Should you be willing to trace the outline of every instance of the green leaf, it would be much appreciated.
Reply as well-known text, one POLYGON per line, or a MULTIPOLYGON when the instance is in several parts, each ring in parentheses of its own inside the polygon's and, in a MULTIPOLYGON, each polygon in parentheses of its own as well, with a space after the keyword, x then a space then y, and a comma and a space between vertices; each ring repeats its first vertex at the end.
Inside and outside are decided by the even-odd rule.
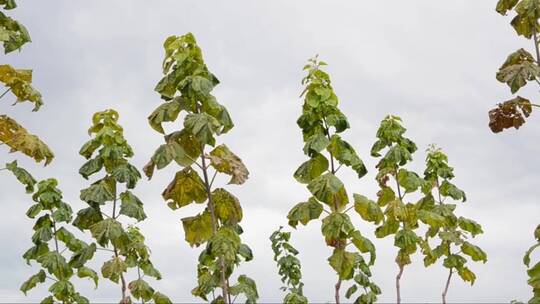
POLYGON ((248 179, 249 173, 247 169, 240 158, 236 155, 230 151, 226 145, 220 145, 211 151, 208 156, 210 159, 212 167, 218 171, 227 174, 231 176, 231 181, 230 179, 229 184, 236 184, 241 185, 248 179))
POLYGON ((121 258, 117 257, 113 257, 112 259, 104 263, 101 269, 102 274, 104 278, 108 278, 109 279, 115 283, 118 283, 119 281, 120 276, 122 273, 127 271, 127 266, 121 258))
POLYGON ((92 259, 93 256, 96 251, 96 246, 93 242, 92 244, 85 246, 73 254, 69 262, 69 265, 74 268, 79 268, 83 267, 86 262, 92 259))
POLYGON ((340 163, 350 167, 357 173, 359 178, 363 177, 368 172, 364 164, 357 154, 353 147, 348 143, 342 139, 339 135, 334 134, 331 138, 331 142, 328 146, 328 150, 340 163))
POLYGON ((48 272, 55 276, 59 279, 69 277, 74 273, 71 268, 67 263, 65 259, 62 255, 55 251, 51 251, 37 258, 37 262, 41 264, 43 268, 46 268, 48 272))
POLYGON ((340 279, 345 280, 352 279, 354 272, 354 267, 357 254, 346 251, 342 249, 334 249, 332 256, 327 259, 330 265, 337 273, 340 279))
POLYGON ((437 213, 425 210, 419 210, 418 212, 418 216, 421 221, 426 224, 432 227, 438 228, 444 226, 446 221, 445 217, 438 214, 437 213))
POLYGON ((115 167, 111 174, 116 181, 120 183, 126 183, 126 187, 129 189, 133 189, 136 185, 137 181, 141 178, 140 172, 133 166, 129 164, 123 164, 115 167))
POLYGON ((162 125, 163 122, 172 122, 176 120, 180 112, 183 108, 181 98, 176 98, 171 101, 164 103, 159 106, 149 115, 148 120, 151 127, 158 132, 165 134, 162 125))
POLYGON ((25 185, 26 187, 25 186, 26 193, 32 193, 34 190, 34 185, 36 184, 36 180, 33 178, 29 172, 22 168, 18 167, 17 161, 16 160, 14 161, 6 164, 6 169, 13 173, 13 174, 21 184, 25 185))
POLYGON ((439 188, 441 195, 447 197, 447 196, 451 197, 455 200, 462 200, 464 203, 466 200, 466 196, 464 192, 456 187, 456 186, 446 180, 441 183, 441 184, 439 188))
POLYGON ((472 286, 473 285, 476 279, 476 275, 469 269, 466 267, 460 267, 462 268, 458 268, 458 273, 461 278, 466 282, 470 282, 472 286))
POLYGON ((307 140, 303 149, 305 154, 311 157, 319 153, 329 146, 330 142, 330 140, 323 134, 315 134, 312 136, 307 140))
POLYGON ((471 257, 473 261, 483 261, 485 264, 487 261, 487 254, 480 248, 467 242, 464 242, 461 246, 461 251, 465 254, 471 257))
POLYGON ((353 285, 349 288, 347 290, 345 296, 347 299, 351 299, 350 298, 358 289, 358 285, 355 284, 353 285))
POLYGON ((410 193, 415 191, 422 186, 424 182, 422 178, 421 178, 415 173, 404 169, 400 169, 398 173, 397 178, 399 185, 403 187, 406 190, 405 193, 410 193))
POLYGON ((144 260, 139 263, 139 266, 142 271, 143 269, 143 271, 145 275, 153 277, 159 280, 162 278, 161 274, 153 265, 150 260, 144 260))
POLYGON ((343 184, 334 174, 330 173, 326 173, 313 180, 309 183, 307 187, 314 196, 319 200, 329 205, 329 206, 337 211, 341 211, 348 202, 348 198, 343 184))
POLYGON ((202 110, 206 113, 212 116, 217 119, 221 126, 217 133, 220 134, 225 134, 235 126, 231 118, 229 113, 225 107, 218 103, 214 96, 208 94, 207 98, 202 99, 202 110))
POLYGON ((323 210, 323 206, 314 198, 310 198, 307 202, 303 202, 299 203, 291 209, 287 216, 289 223, 292 227, 296 228, 299 222, 305 225, 311 220, 319 218, 323 210))
POLYGON ((209 241, 207 248, 212 256, 217 257, 221 257, 226 264, 230 263, 234 263, 237 259, 237 253, 240 247, 241 243, 240 237, 239 237, 237 232, 231 228, 223 226, 218 229, 217 233, 212 236, 209 241))
POLYGON ((450 269, 453 268, 458 269, 462 268, 465 263, 466 263, 466 259, 463 257, 457 254, 450 254, 443 262, 443 266, 450 269))
POLYGON ((406 228, 398 231, 395 236, 394 245, 409 254, 411 254, 415 252, 417 248, 417 244, 422 240, 411 230, 406 228))
POLYGON ((21 285, 20 289, 25 295, 26 296, 28 291, 32 289, 38 285, 36 284, 42 283, 45 281, 46 277, 46 273, 42 270, 41 269, 38 273, 33 275, 26 281, 21 285))
POLYGON ((95 173, 99 172, 103 167, 104 163, 102 158, 100 156, 96 156, 96 157, 87 161, 79 170, 79 174, 83 176, 83 178, 88 179, 88 177, 95 173))
POLYGON ((134 194, 129 191, 126 191, 120 194, 121 203, 120 210, 120 214, 122 214, 140 221, 144 220, 147 217, 143 209, 143 204, 134 194))
POLYGON ((396 233, 400 226, 399 222, 394 219, 390 219, 385 221, 382 225, 376 228, 375 234, 377 238, 383 238, 389 235, 396 233))
POLYGON ((226 190, 222 188, 216 188, 212 193, 212 197, 214 205, 214 211, 216 216, 222 223, 235 224, 241 221, 242 217, 242 210, 239 202, 237 198, 226 190))
POLYGON ((219 128, 220 124, 218 120, 212 116, 205 113, 199 113, 197 114, 188 114, 185 119, 184 124, 185 129, 195 136, 195 137, 199 142, 213 146, 215 145, 215 140, 214 136, 219 128))
POLYGON ((55 297, 59 300, 63 302, 69 301, 70 298, 74 295, 75 291, 74 287, 72 283, 66 280, 60 280, 56 282, 49 288, 49 290, 53 295, 55 297))
POLYGON ((83 267, 85 266, 81 267, 77 270, 77 276, 80 278, 88 278, 92 279, 95 285, 96 290, 98 286, 98 277, 97 273, 93 270, 87 267, 83 267))
POLYGON ((103 216, 98 206, 94 207, 90 207, 82 209, 77 213, 77 217, 74 219, 73 224, 76 227, 82 230, 88 229, 95 224, 103 220, 103 216))
POLYGON ((516 93, 519 89, 527 84, 527 81, 534 81, 540 74, 540 69, 531 54, 520 48, 519 50, 511 54, 503 65, 499 70, 496 76, 497 80, 508 85, 511 89, 511 93, 516 93))
POLYGON ((506 15, 507 12, 513 8, 517 4, 519 0, 499 0, 496 7, 496 11, 502 15, 506 15))
POLYGON ((154 289, 145 281, 141 279, 140 279, 133 281, 128 284, 128 287, 131 292, 132 295, 137 299, 141 299, 144 301, 150 301, 152 298, 154 294, 154 289))
POLYGON ((309 183, 314 179, 318 177, 328 169, 329 165, 328 161, 321 153, 316 153, 311 159, 303 163, 294 173, 294 177, 298 182, 303 183, 309 183))
POLYGON ((346 238, 348 238, 350 232, 354 231, 354 227, 351 222, 349 216, 343 213, 332 213, 322 220, 322 228, 321 226, 322 234, 325 236, 326 242, 329 246, 335 247, 341 243, 345 242, 346 238))
POLYGON ((95 224, 90 228, 92 235, 101 246, 107 247, 109 243, 116 244, 121 236, 125 233, 122 227, 121 223, 112 218, 108 218, 95 224))
POLYGON ((115 198, 115 194, 114 196, 115 191, 114 187, 108 179, 101 179, 93 184, 88 188, 84 189, 80 191, 80 199, 86 202, 94 202, 100 204, 102 204, 108 201, 113 201, 115 198))
POLYGON ((471 233, 473 237, 479 234, 483 233, 483 231, 480 224, 472 220, 464 218, 465 217, 460 217, 458 220, 458 224, 460 228, 471 233))
POLYGON ((153 299, 156 304, 172 304, 172 301, 165 295, 159 292, 155 292, 153 296, 153 299))
POLYGON ((195 246, 197 247, 209 240, 212 236, 212 222, 210 213, 207 211, 205 211, 200 214, 196 216, 183 218, 182 221, 185 233, 185 239, 192 247, 195 246))
POLYGON ((256 303, 256 302, 259 297, 255 281, 248 277, 244 275, 240 275, 238 278, 238 282, 234 285, 230 287, 230 294, 236 296, 240 294, 244 294, 246 298, 246 304, 252 304, 256 303))
POLYGON ((354 200, 355 202, 354 206, 355 210, 359 213, 364 220, 378 224, 384 220, 384 215, 379 205, 366 197, 358 194, 353 194, 354 200))
POLYGON ((285 304, 307 304, 309 303, 307 298, 304 296, 294 292, 290 292, 284 297, 283 302, 285 304))
POLYGON ((23 255, 23 257, 26 261, 29 266, 30 264, 30 260, 35 260, 39 257, 49 252, 49 248, 47 244, 48 243, 44 243, 40 242, 26 251, 23 255))
POLYGON ((56 236, 58 240, 59 241, 63 242, 70 251, 75 252, 82 249, 85 246, 87 246, 84 242, 78 239, 70 232, 64 227, 62 227, 56 231, 56 236))
POLYGON ((538 243, 529 248, 524 256, 523 260, 524 264, 528 267, 530 266, 530 256, 535 249, 540 247, 540 243, 538 243))
POLYGON ((370 254, 370 259, 369 266, 374 265, 374 264, 376 257, 376 252, 374 244, 367 238, 362 236, 362 234, 357 230, 351 232, 350 235, 352 242, 357 249, 362 253, 366 253, 369 252, 370 254))
POLYGON ((202 203, 207 199, 206 189, 202 180, 197 173, 190 166, 176 173, 175 178, 164 191, 162 195, 165 200, 171 200, 168 204, 173 210, 187 205, 193 202, 202 203))

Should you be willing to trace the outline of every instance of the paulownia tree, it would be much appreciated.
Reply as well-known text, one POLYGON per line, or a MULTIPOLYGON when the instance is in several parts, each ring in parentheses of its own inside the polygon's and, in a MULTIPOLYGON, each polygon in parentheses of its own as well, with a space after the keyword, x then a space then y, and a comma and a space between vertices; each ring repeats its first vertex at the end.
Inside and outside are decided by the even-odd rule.
POLYGON ((454 177, 453 168, 448 165, 448 158, 443 151, 432 146, 428 151, 426 159, 426 168, 424 172, 424 180, 423 191, 425 195, 420 202, 418 214, 419 219, 430 227, 425 235, 425 241, 421 243, 422 251, 425 255, 424 262, 425 267, 433 264, 439 259, 444 257, 443 265, 449 272, 442 296, 442 302, 445 303, 452 276, 455 272, 465 281, 473 285, 477 277, 466 265, 467 261, 466 256, 475 261, 487 262, 487 255, 483 250, 468 241, 469 237, 474 237, 479 234, 483 233, 481 226, 476 221, 455 215, 456 204, 445 203, 447 199, 466 202, 466 194, 451 182, 454 177), (438 238, 439 244, 432 249, 429 243, 430 238, 438 238))
MULTIPOLYGON (((527 39, 531 40, 534 48, 534 56, 529 52, 522 48, 509 55, 497 73, 497 80, 508 85, 512 94, 516 93, 529 82, 535 82, 540 85, 540 39, 539 35, 540 29, 540 0, 499 0, 495 10, 503 16, 512 11, 515 13, 511 23, 518 36, 522 36, 527 39)), ((502 132, 505 129, 513 127, 517 129, 525 123, 525 119, 529 117, 534 107, 540 107, 539 103, 532 103, 529 99, 519 96, 517 96, 509 100, 500 104, 495 108, 489 111, 489 115, 490 121, 489 126, 494 133, 502 132)), ((540 303, 540 265, 536 263, 536 266, 528 270, 530 278, 528 282, 533 289, 533 296, 530 300, 531 303, 540 303)), ((529 250, 524 258, 525 265, 529 268, 530 260, 530 252, 529 250)), ((538 238, 538 228, 534 234, 538 238)))
POLYGON ((151 178, 155 168, 163 169, 173 161, 182 168, 163 192, 163 197, 171 209, 175 210, 193 203, 200 204, 206 203, 202 212, 197 215, 183 218, 182 222, 185 234, 185 240, 193 247, 206 246, 199 256, 198 273, 198 285, 192 290, 192 294, 206 300, 211 293, 214 303, 232 303, 238 294, 244 294, 249 304, 255 302, 258 297, 255 281, 244 275, 240 275, 236 284, 230 285, 230 277, 241 260, 250 261, 253 257, 250 248, 241 242, 240 236, 242 229, 239 224, 243 215, 238 198, 223 188, 213 188, 217 173, 223 173, 231 176, 229 184, 241 185, 247 180, 249 172, 242 162, 225 144, 216 146, 216 136, 227 133, 234 125, 226 108, 218 102, 211 92, 219 82, 215 75, 209 71, 203 59, 202 53, 192 33, 181 36, 171 36, 164 42, 165 56, 163 64, 163 77, 157 85, 155 89, 164 101, 148 118, 151 128, 164 135, 165 143, 158 148, 144 169, 147 176, 151 178), (183 125, 180 130, 166 133, 161 123, 178 121, 181 112, 185 113, 183 125), (214 291, 221 287, 221 295, 214 298, 214 291), (212 149, 209 153, 207 147, 212 149))
POLYGON ((79 173, 86 179, 95 174, 102 172, 105 174, 80 192, 80 199, 90 206, 79 211, 73 223, 77 227, 83 231, 89 230, 97 243, 80 253, 81 259, 91 259, 97 248, 111 254, 111 259, 105 262, 101 269, 102 276, 117 284, 120 283, 121 293, 121 303, 132 303, 129 293, 136 299, 146 302, 153 300, 157 303, 170 303, 169 299, 163 294, 154 290, 145 279, 145 276, 161 279, 161 274, 153 265, 150 259, 150 249, 144 244, 145 238, 136 226, 130 224, 126 229, 119 218, 123 216, 139 222, 146 218, 142 201, 132 192, 141 176, 138 170, 128 162, 133 155, 133 151, 123 135, 123 129, 118 123, 119 114, 113 110, 106 110, 94 114, 92 120, 93 124, 87 132, 94 137, 82 146, 79 153, 88 160, 80 169, 79 173), (126 277, 130 268, 136 269, 136 279, 128 282, 126 277), (110 213, 106 213, 106 209, 112 209, 110 213), (121 190, 123 184, 125 189, 121 190))
POLYGON ((89 303, 88 299, 76 291, 72 279, 75 274, 80 278, 89 278, 93 280, 97 289, 98 276, 96 272, 85 265, 87 260, 80 254, 93 246, 78 239, 69 231, 68 226, 72 219, 72 210, 69 204, 63 201, 61 192, 57 187, 58 182, 54 179, 48 179, 37 183, 37 188, 34 193, 35 179, 25 170, 17 167, 16 161, 7 166, 20 182, 26 186, 27 193, 33 193, 32 198, 34 203, 28 210, 26 214, 30 219, 36 219, 32 240, 33 246, 24 253, 23 257, 30 266, 31 261, 35 261, 43 268, 22 284, 20 290, 26 295, 28 291, 49 279, 53 282, 49 288, 50 295, 43 299, 41 303, 89 303), (66 250, 72 253, 69 262, 65 255, 66 250))
POLYGON ((283 300, 283 303, 290 304, 307 304, 308 300, 303 293, 303 288, 304 284, 301 281, 302 277, 300 260, 296 257, 299 252, 289 243, 291 235, 291 233, 282 231, 283 226, 273 232, 270 238, 272 245, 272 249, 274 253, 274 260, 278 266, 278 274, 280 275, 282 283, 287 284, 279 289, 284 291, 288 291, 283 300))
POLYGON ((419 203, 406 202, 405 197, 418 192, 424 183, 423 179, 416 173, 406 169, 405 165, 411 161, 413 153, 417 150, 416 144, 404 136, 406 130, 402 125, 401 119, 396 116, 388 115, 381 123, 376 135, 377 139, 371 150, 371 155, 375 157, 381 157, 376 167, 378 171, 376 178, 380 188, 377 194, 377 203, 364 197, 358 198, 355 208, 363 219, 379 225, 376 229, 375 234, 379 239, 392 235, 394 236, 394 245, 399 249, 395 260, 399 269, 396 279, 396 302, 401 304, 401 291, 400 282, 405 266, 411 263, 411 255, 415 253, 422 240, 416 233, 419 226, 418 219, 419 203), (380 153, 385 151, 384 156, 380 153))
MULTIPOLYGON (((333 253, 328 259, 330 266, 335 270, 338 277, 335 287, 335 302, 340 304, 340 289, 343 281, 354 280, 353 284, 345 294, 348 299, 361 287, 364 291, 355 302, 370 303, 375 301, 380 291, 379 287, 370 280, 371 273, 369 267, 375 263, 375 248, 371 241, 363 236, 353 225, 347 212, 351 209, 347 192, 343 183, 336 175, 339 169, 344 165, 352 168, 361 179, 367 172, 365 166, 351 145, 338 135, 350 127, 346 117, 338 108, 338 99, 332 88, 329 75, 320 68, 327 64, 315 58, 309 60, 304 68, 308 74, 301 83, 306 86, 301 95, 304 99, 302 113, 297 122, 302 131, 304 143, 304 152, 310 159, 302 164, 293 175, 298 182, 305 184, 313 196, 308 201, 299 203, 291 209, 288 215, 289 223, 294 229, 299 223, 306 225, 311 221, 319 218, 324 211, 327 215, 322 220, 322 233, 328 246, 333 248, 333 253), (360 253, 370 253, 370 258, 367 262, 360 253), (346 249, 352 244, 358 250, 346 249), (322 155, 327 152, 327 156, 322 155)), ((361 200, 362 196, 354 194, 355 201, 361 200)))
MULTIPOLYGON (((49 164, 52 160, 54 155, 47 145, 36 136, 32 134, 12 118, 4 114, 0 114, 0 145, 5 145, 10 148, 10 152, 20 152, 32 158, 37 162, 45 161, 45 165, 49 164)), ((34 104, 33 111, 38 111, 43 104, 41 95, 32 85, 32 70, 22 69, 16 69, 8 65, 4 64, 0 66, 0 82, 4 84, 7 89, 0 95, 0 102, 5 101, 6 95, 10 92, 16 97, 15 104, 23 102, 29 102, 34 104)), ((26 43, 31 41, 28 33, 25 27, 17 21, 5 15, 4 10, 9 10, 14 9, 16 5, 14 0, 0 0, 0 39, 3 43, 4 50, 6 54, 10 53, 21 48, 26 43)))

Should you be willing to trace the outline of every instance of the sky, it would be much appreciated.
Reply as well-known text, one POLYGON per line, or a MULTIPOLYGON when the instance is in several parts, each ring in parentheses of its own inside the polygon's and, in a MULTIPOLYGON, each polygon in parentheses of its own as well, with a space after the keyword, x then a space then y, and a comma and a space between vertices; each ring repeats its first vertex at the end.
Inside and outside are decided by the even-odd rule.
MULTIPOLYGON (((378 188, 374 179, 376 159, 368 155, 379 123, 388 114, 399 115, 419 148, 409 169, 423 172, 425 149, 434 142, 447 153, 456 175, 455 183, 467 192, 468 202, 458 205, 457 213, 482 223, 485 232, 473 241, 488 253, 488 264, 471 262, 470 267, 478 276, 473 287, 454 277, 447 299, 452 302, 505 302, 530 299, 531 294, 521 256, 534 243, 533 232, 539 217, 539 144, 540 125, 535 114, 519 131, 511 130, 495 136, 488 128, 488 110, 497 103, 512 98, 508 88, 495 80, 495 73, 508 54, 521 47, 531 49, 532 43, 516 36, 507 18, 495 13, 496 1, 455 0, 451 1, 410 0, 361 1, 283 0, 264 1, 138 0, 53 1, 25 0, 10 14, 27 26, 34 42, 23 47, 22 52, 5 55, 3 61, 17 67, 34 69, 34 85, 41 91, 46 106, 32 114, 30 105, 9 106, 9 102, 0 102, 0 111, 13 117, 48 143, 57 155, 53 163, 45 168, 0 146, 1 163, 16 159, 39 179, 57 177, 66 200, 76 212, 86 205, 78 199, 80 190, 90 184, 77 173, 84 160, 77 152, 87 139, 92 113, 110 108, 118 109, 125 136, 136 152, 132 162, 141 169, 163 138, 149 127, 146 118, 161 101, 153 89, 161 76, 162 42, 170 35, 195 34, 208 66, 222 83, 213 91, 219 102, 227 107, 237 127, 217 140, 239 155, 250 170, 250 178, 243 186, 227 186, 240 199, 244 212, 242 240, 252 248, 256 259, 241 266, 234 275, 246 274, 256 280, 261 302, 280 302, 283 296, 268 237, 279 225, 287 226, 286 216, 291 207, 309 197, 308 189, 294 180, 293 173, 306 158, 302 151, 302 135, 295 122, 301 111, 302 68, 307 59, 317 54, 326 62, 343 112, 348 116, 352 128, 342 135, 352 144, 370 171, 362 180, 345 167, 339 173, 351 196, 353 192, 374 198, 378 188)), ((149 282, 176 302, 198 302, 190 293, 196 282, 196 260, 201 248, 192 248, 185 242, 180 219, 200 212, 200 205, 171 211, 160 196, 178 168, 172 166, 157 172, 151 181, 141 180, 135 192, 144 202, 148 219, 139 224, 150 248, 155 266, 162 272, 163 280, 149 282)), ((44 284, 29 292, 26 298, 19 290, 20 284, 39 269, 26 265, 21 256, 31 245, 32 221, 24 215, 32 200, 10 174, 0 173, 0 200, 3 212, 0 222, 0 302, 40 301, 47 292, 44 284)), ((294 230, 291 242, 300 252, 306 295, 311 302, 332 302, 336 277, 326 260, 332 250, 325 246, 318 221, 294 230)), ((402 297, 405 302, 439 302, 448 271, 440 263, 425 269, 419 252, 402 275, 402 297)), ((394 260, 396 251, 391 238, 375 239, 374 226, 352 215, 354 225, 374 242, 378 250, 373 279, 382 288, 381 302, 395 301, 394 280, 398 270, 394 260)), ((96 291, 90 281, 77 281, 77 289, 94 301, 117 302, 120 296, 119 287, 102 278, 96 291)), ((534 99, 538 94, 532 84, 519 94, 534 99)), ((98 252, 93 265, 97 270, 109 256, 98 252)), ((90 241, 90 236, 79 233, 80 238, 90 241)), ((225 176, 216 183, 228 182, 225 176)))

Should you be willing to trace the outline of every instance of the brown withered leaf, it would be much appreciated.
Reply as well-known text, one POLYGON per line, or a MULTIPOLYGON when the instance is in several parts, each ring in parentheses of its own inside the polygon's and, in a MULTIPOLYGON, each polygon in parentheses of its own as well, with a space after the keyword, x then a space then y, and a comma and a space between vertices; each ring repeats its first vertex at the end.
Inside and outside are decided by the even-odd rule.
POLYGON ((489 120, 490 118, 489 126, 493 133, 498 133, 509 128, 519 129, 525 122, 525 118, 529 117, 532 111, 532 106, 529 100, 519 96, 515 98, 497 105, 497 107, 489 111, 489 120))
POLYGON ((23 127, 14 120, 5 115, 0 115, 0 141, 10 147, 10 152, 21 152, 32 158, 37 162, 45 161, 45 165, 48 165, 54 157, 54 155, 47 145, 36 136, 31 134, 23 127))

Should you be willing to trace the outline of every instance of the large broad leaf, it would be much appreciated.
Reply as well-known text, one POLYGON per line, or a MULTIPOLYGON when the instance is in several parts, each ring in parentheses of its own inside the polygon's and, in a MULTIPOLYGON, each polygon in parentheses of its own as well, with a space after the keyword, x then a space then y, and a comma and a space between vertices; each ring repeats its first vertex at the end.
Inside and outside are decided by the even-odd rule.
POLYGON ((226 145, 220 145, 210 152, 208 156, 211 161, 211 165, 219 172, 225 173, 232 176, 228 184, 243 184, 247 180, 249 173, 246 167, 242 162, 240 158, 230 151, 226 145))
POLYGON ((376 253, 374 244, 367 238, 363 236, 362 235, 359 230, 356 230, 350 233, 351 239, 353 243, 358 250, 363 253, 370 253, 370 260, 369 265, 373 265, 375 261, 376 257, 376 253))
POLYGON ((34 185, 36 184, 36 180, 33 178, 29 172, 22 168, 18 167, 17 161, 16 160, 14 161, 6 164, 6 169, 12 172, 19 182, 26 186, 26 193, 32 193, 34 190, 34 185))
POLYGON ((515 10, 517 14, 511 22, 512 25, 518 34, 530 39, 535 32, 537 32, 538 23, 537 23, 540 18, 540 3, 536 0, 522 0, 516 5, 515 10))
POLYGON ((291 209, 287 216, 289 223, 292 227, 296 228, 299 222, 305 226, 311 220, 319 218, 323 210, 323 205, 314 198, 310 198, 307 202, 303 202, 299 203, 291 209))
POLYGON ((232 224, 236 224, 242 220, 242 210, 239 202, 237 198, 226 190, 222 188, 217 188, 212 193, 212 199, 214 206, 214 211, 217 218, 223 223, 232 224))
POLYGON ((195 137, 199 142, 213 146, 215 145, 215 141, 214 134, 219 130, 220 124, 218 120, 212 116, 205 113, 199 113, 197 114, 188 114, 185 119, 184 124, 185 129, 195 136, 195 137))
POLYGON ((338 247, 338 245, 343 245, 351 232, 355 229, 354 228, 350 220, 349 216, 343 213, 332 213, 323 219, 321 229, 322 233, 325 237, 326 243, 330 246, 334 247, 338 247))
POLYGON ((470 282, 471 285, 473 285, 476 279, 476 276, 469 268, 465 267, 460 267, 462 268, 458 268, 458 275, 466 282, 470 282))
POLYGON ((14 120, 5 115, 0 115, 0 141, 10 147, 10 152, 20 152, 32 158, 37 162, 45 161, 45 165, 48 165, 54 157, 53 153, 45 143, 40 140, 37 136, 31 134, 14 120))
POLYGON ((123 273, 127 271, 127 266, 126 264, 121 258, 117 257, 113 257, 112 259, 104 263, 101 269, 102 274, 104 278, 107 278, 116 283, 118 283, 119 279, 122 274, 123 273))
POLYGON ((501 14, 504 15, 513 8, 517 4, 519 0, 499 0, 496 7, 496 11, 501 14))
POLYGON ((157 131, 163 134, 165 133, 162 126, 162 122, 172 122, 176 120, 180 112, 183 108, 183 103, 181 97, 177 97, 171 101, 164 103, 159 106, 152 112, 148 118, 149 123, 152 128, 157 131))
POLYGON ((89 187, 80 191, 80 199, 86 202, 91 202, 99 204, 103 204, 108 201, 113 201, 115 198, 115 189, 116 185, 111 179, 105 178, 96 182, 89 187))
POLYGON ((93 242, 91 245, 85 246, 78 251, 73 254, 69 262, 69 265, 74 268, 79 268, 83 266, 87 261, 91 260, 93 256, 96 251, 96 246, 93 242))
MULTIPOLYGON (((35 89, 31 84, 32 80, 32 70, 18 70, 8 65, 0 65, 0 82, 4 83, 9 89, 17 98, 17 103, 24 102, 30 102, 34 104, 34 108, 33 111, 38 111, 43 104, 42 99, 40 92, 35 89)), ((0 27, 0 39, 1 41, 2 31, 0 27)))
POLYGON ((331 142, 327 149, 340 163, 350 167, 357 173, 359 178, 363 177, 367 172, 367 170, 361 159, 358 156, 356 152, 352 146, 348 143, 346 141, 342 140, 340 136, 335 133, 331 138, 331 142))
POLYGON ((120 183, 125 183, 128 189, 133 189, 136 185, 137 182, 141 177, 140 173, 137 168, 128 163, 119 165, 114 168, 111 174, 116 181, 120 183))
POLYGON ((202 110, 206 113, 216 118, 221 126, 218 131, 218 134, 225 134, 235 126, 226 108, 217 102, 214 96, 208 94, 207 98, 203 99, 202 104, 202 110))
MULTIPOLYGON (((24 25, 0 12, 0 41, 3 41, 4 50, 6 54, 20 49, 23 45, 31 41, 31 39, 27 30, 24 25)), ((11 5, 7 6, 12 8, 15 6, 11 5)), ((13 0, 9 3, 13 4, 13 0)))
POLYGON ((129 283, 128 286, 129 289, 134 298, 138 299, 142 299, 145 302, 150 301, 152 298, 154 294, 154 289, 145 281, 141 279, 139 279, 129 283))
POLYGON ((329 165, 328 161, 321 153, 316 153, 311 159, 305 162, 295 171, 294 176, 297 181, 301 183, 309 183, 314 179, 318 177, 328 169, 329 165))
POLYGON ((364 220, 372 222, 378 224, 384 219, 384 215, 381 209, 378 204, 364 196, 357 194, 353 195, 355 201, 354 206, 355 210, 359 213, 364 220))
POLYGON ((205 211, 200 214, 196 216, 183 218, 182 222, 184 229, 185 235, 185 239, 191 246, 195 246, 197 247, 209 240, 212 235, 212 221, 210 213, 207 211, 205 211))
POLYGON ((246 304, 255 304, 259 297, 255 281, 245 275, 240 275, 238 278, 238 282, 232 286, 230 286, 230 294, 236 296, 243 293, 246 298, 246 304))
POLYGON ((87 267, 80 267, 77 271, 77 276, 80 278, 88 278, 92 279, 95 285, 95 288, 99 287, 98 286, 98 277, 97 273, 93 270, 87 267))
POLYGON ((123 214, 127 216, 141 221, 145 219, 146 215, 143 209, 143 203, 134 194, 129 191, 126 191, 120 194, 121 203, 120 210, 120 214, 123 214))
POLYGON ((60 253, 55 251, 51 251, 41 256, 37 259, 37 263, 38 261, 44 269, 45 267, 49 273, 54 275, 58 279, 69 277, 73 274, 72 268, 68 264, 64 257, 60 253))
POLYGON ((27 296, 27 292, 37 286, 37 284, 42 283, 46 280, 46 275, 45 271, 41 270, 38 273, 33 275, 26 281, 21 285, 20 290, 27 296))
POLYGON ((197 173, 190 166, 176 173, 175 177, 162 194, 163 198, 168 201, 168 206, 174 210, 192 203, 192 202, 203 203, 207 198, 206 188, 202 180, 197 173))
POLYGON ((483 233, 483 231, 480 224, 472 220, 464 218, 465 217, 460 217, 458 220, 458 224, 460 228, 472 234, 472 236, 483 233))
POLYGON ((469 256, 471 257, 473 261, 481 261, 485 263, 487 262, 487 255, 480 247, 473 245, 472 244, 468 242, 464 242, 461 246, 461 250, 464 254, 469 256))
POLYGON ((330 143, 330 141, 324 134, 318 133, 312 136, 307 140, 303 149, 305 154, 311 157, 319 153, 325 149, 330 143))
POLYGON ((348 198, 343 184, 334 174, 330 173, 326 173, 311 181, 307 186, 311 193, 319 200, 327 204, 334 210, 339 211, 343 210, 344 206, 348 203, 348 198))
POLYGON ((345 280, 352 279, 354 272, 354 267, 357 254, 350 252, 348 252, 342 249, 335 249, 331 257, 327 258, 331 266, 337 273, 340 279, 345 280))
POLYGON ((517 92, 522 87, 526 85, 528 81, 534 81, 540 74, 540 68, 535 61, 531 54, 522 49, 520 49, 513 53, 507 58, 506 62, 502 65, 497 74, 496 77, 500 82, 505 83, 510 87, 512 93, 517 92))
POLYGON ((217 233, 212 236, 209 241, 207 249, 214 258, 222 257, 226 264, 235 263, 237 260, 237 255, 240 249, 241 245, 241 241, 237 231, 230 227, 223 226, 218 229, 217 233))
POLYGON ((125 233, 122 227, 122 224, 114 219, 108 218, 95 224, 90 228, 92 235, 101 246, 106 247, 110 242, 114 244, 118 241, 121 236, 125 233))

